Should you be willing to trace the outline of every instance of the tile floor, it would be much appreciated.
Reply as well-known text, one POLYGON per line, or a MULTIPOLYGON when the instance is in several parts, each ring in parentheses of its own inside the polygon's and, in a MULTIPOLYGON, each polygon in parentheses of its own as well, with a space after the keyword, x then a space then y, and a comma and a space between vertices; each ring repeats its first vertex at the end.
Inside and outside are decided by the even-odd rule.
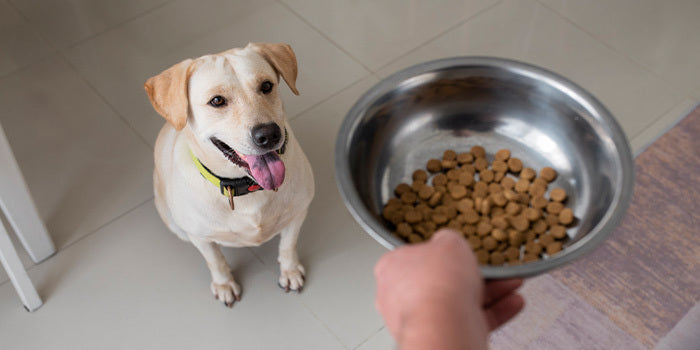
MULTIPOLYGON (((208 345, 249 348, 330 349, 386 349, 394 344, 373 307, 372 265, 384 251, 365 234, 346 211, 335 188, 332 159, 335 134, 346 111, 359 96, 380 79, 401 68, 430 59, 458 55, 489 55, 511 58, 543 66, 567 76, 600 98, 619 120, 637 153, 667 130, 700 101, 700 79, 699 2, 692 0, 655 1, 651 0, 443 0, 439 1, 257 0, 109 0, 97 2, 85 0, 0 0, 0 120, 43 217, 59 251, 55 256, 36 266, 21 249, 18 250, 46 304, 33 314, 25 312, 4 272, 0 270, 0 349, 66 348, 135 349, 190 349, 208 345), (289 119, 315 170, 317 191, 299 243, 299 254, 308 269, 308 284, 302 294, 283 294, 276 285, 275 241, 257 249, 226 249, 226 255, 244 289, 244 300, 230 311, 214 301, 208 288, 208 273, 198 251, 169 234, 154 211, 151 180, 153 144, 163 121, 152 109, 141 86, 146 79, 182 59, 246 44, 250 41, 287 42, 295 49, 299 63, 299 97, 283 92, 289 119)), ((525 290, 537 296, 538 283, 525 290)))

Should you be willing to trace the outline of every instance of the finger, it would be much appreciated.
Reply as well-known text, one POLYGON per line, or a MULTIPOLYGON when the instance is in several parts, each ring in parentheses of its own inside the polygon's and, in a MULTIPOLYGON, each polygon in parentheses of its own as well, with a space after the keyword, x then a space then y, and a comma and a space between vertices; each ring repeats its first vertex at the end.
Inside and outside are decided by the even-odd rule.
POLYGON ((413 245, 404 245, 397 248, 382 255, 380 259, 375 263, 374 270, 374 275, 376 280, 382 280, 386 275, 391 273, 391 271, 395 269, 398 262, 399 262, 407 256, 406 252, 412 249, 416 249, 419 244, 415 244, 413 245))
POLYGON ((443 228, 439 230, 431 237, 430 241, 440 241, 445 240, 449 242, 451 240, 463 239, 460 234, 458 234, 455 230, 448 228, 443 228))
POLYGON ((511 319, 524 308, 524 300, 520 294, 509 294, 490 306, 484 310, 490 331, 493 331, 511 319))
POLYGON ((390 266, 390 261, 392 258, 391 252, 387 252, 389 253, 386 253, 379 259, 375 265, 374 269, 374 273, 375 279, 379 281, 382 280, 386 273, 387 266, 390 266))
POLYGON ((457 249, 458 253, 455 254, 464 258, 464 262, 467 266, 471 266, 474 270, 478 269, 478 262, 470 246, 460 233, 452 229, 446 228, 442 228, 434 234, 428 243, 437 246, 437 245, 442 246, 441 248, 449 247, 449 249, 457 249))
POLYGON ((468 243, 463 237, 462 234, 452 229, 446 228, 442 228, 435 233, 426 243, 433 246, 442 246, 459 247, 459 249, 471 251, 471 248, 468 243))
POLYGON ((518 288, 523 285, 523 279, 506 279, 504 280, 495 280, 487 281, 485 287, 483 304, 485 308, 496 302, 503 297, 511 293, 518 288))

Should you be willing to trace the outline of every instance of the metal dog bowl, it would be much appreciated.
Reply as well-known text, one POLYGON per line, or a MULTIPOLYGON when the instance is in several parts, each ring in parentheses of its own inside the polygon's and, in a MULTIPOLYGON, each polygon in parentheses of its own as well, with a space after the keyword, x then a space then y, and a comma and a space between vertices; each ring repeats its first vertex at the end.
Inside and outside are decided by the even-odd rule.
POLYGON ((391 234, 389 225, 381 216, 383 206, 393 194, 393 189, 401 182, 411 182, 411 174, 415 169, 424 168, 427 159, 440 157, 445 150, 467 151, 474 145, 482 145, 490 162, 498 149, 507 148, 527 166, 538 170, 548 165, 560 173, 549 189, 563 187, 568 193, 567 206, 573 209, 577 222, 567 230, 569 237, 561 252, 540 261, 513 266, 483 266, 481 270, 485 278, 504 278, 539 274, 578 258, 603 242, 621 220, 628 206, 633 189, 634 173, 633 159, 624 133, 609 111, 594 97, 572 82, 554 73, 531 65, 504 59, 481 57, 458 57, 423 63, 403 70, 383 80, 361 97, 348 113, 339 131, 335 152, 336 180, 346 205, 354 217, 373 238, 389 249, 404 245, 403 241, 391 234))

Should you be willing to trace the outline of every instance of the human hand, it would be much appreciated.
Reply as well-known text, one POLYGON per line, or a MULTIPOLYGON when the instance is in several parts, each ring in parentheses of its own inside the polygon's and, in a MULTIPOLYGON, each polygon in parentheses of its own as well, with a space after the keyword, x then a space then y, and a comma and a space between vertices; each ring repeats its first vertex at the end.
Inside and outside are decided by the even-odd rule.
POLYGON ((481 276, 476 259, 467 242, 456 232, 447 229, 437 232, 429 242, 402 247, 384 255, 375 266, 375 276, 377 284, 376 306, 392 335, 404 349, 425 347, 447 349, 453 348, 476 349, 486 349, 488 333, 514 317, 524 307, 524 299, 514 291, 522 284, 522 279, 499 280, 485 283, 481 276))

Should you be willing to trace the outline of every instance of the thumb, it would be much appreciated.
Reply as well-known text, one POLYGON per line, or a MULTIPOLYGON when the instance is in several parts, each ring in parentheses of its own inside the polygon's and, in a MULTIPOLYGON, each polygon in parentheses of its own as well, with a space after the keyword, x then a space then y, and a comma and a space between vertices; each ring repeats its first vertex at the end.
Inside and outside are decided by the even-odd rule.
POLYGON ((430 241, 433 242, 450 242, 455 240, 456 239, 462 239, 461 234, 460 235, 457 231, 447 228, 443 228, 436 232, 432 237, 430 241))

